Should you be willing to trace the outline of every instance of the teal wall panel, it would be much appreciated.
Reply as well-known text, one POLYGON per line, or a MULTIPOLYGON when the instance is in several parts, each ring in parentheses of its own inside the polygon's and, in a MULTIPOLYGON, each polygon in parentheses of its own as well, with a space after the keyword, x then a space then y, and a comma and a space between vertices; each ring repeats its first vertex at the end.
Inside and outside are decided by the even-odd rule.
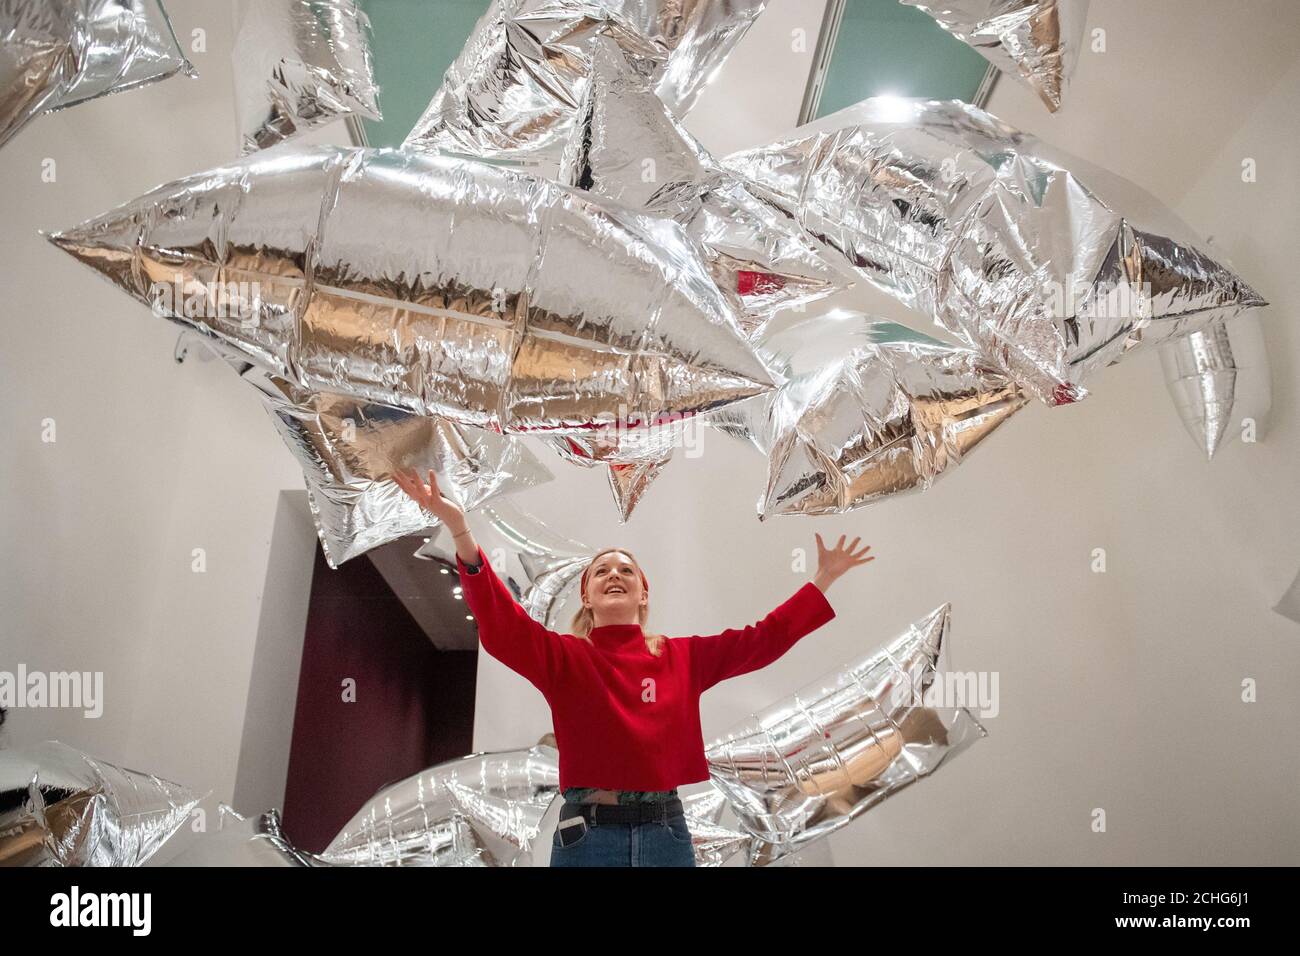
POLYGON ((473 28, 489 6, 488 0, 363 0, 362 6, 370 18, 373 30, 372 55, 384 118, 382 122, 363 121, 368 141, 372 146, 399 146, 419 118, 442 80, 443 75, 463 47, 473 28))
POLYGON ((973 100, 988 66, 987 61, 970 47, 945 32, 927 14, 894 0, 847 0, 817 111, 817 117, 828 115, 869 97, 888 93, 908 97, 973 100))

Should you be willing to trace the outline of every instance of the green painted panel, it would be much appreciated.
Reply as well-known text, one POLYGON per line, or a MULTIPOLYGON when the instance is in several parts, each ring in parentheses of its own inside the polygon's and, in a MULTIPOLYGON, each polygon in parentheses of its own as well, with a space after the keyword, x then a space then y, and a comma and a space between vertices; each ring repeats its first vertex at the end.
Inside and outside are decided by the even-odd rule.
POLYGON ((825 116, 872 96, 887 94, 923 98, 973 100, 988 66, 987 61, 970 47, 945 32, 927 14, 894 0, 847 0, 816 116, 825 116))
POLYGON ((444 73, 461 50, 477 22, 489 7, 489 0, 362 0, 362 6, 370 18, 373 31, 372 56, 384 119, 380 122, 363 121, 368 141, 372 146, 398 147, 413 127, 441 83, 444 73))

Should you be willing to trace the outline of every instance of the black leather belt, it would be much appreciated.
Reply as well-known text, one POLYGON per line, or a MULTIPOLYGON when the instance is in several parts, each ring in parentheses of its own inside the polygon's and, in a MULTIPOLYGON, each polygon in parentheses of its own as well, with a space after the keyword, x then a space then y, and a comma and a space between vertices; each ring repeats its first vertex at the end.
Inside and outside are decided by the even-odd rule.
POLYGON ((648 801, 626 804, 580 803, 566 803, 562 808, 560 816, 561 821, 581 814, 592 825, 624 824, 635 825, 646 822, 663 821, 683 812, 683 804, 679 797, 661 801, 648 801))

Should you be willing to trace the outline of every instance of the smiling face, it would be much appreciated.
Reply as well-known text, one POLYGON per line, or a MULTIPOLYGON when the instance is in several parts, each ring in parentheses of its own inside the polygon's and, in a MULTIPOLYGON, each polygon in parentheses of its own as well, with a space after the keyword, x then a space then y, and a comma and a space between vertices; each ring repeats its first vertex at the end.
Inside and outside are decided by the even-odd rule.
POLYGON ((641 574, 630 555, 620 551, 611 551, 598 556, 588 572, 583 598, 584 605, 592 609, 595 626, 639 623, 640 608, 647 606, 648 596, 642 582, 641 574))

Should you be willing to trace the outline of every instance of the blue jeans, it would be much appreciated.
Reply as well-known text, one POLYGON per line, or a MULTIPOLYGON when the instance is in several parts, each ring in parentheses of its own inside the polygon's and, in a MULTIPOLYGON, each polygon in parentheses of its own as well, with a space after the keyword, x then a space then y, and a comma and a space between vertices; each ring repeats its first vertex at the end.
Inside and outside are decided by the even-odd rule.
POLYGON ((550 867, 695 867, 691 836, 684 815, 679 812, 665 820, 637 824, 596 822, 588 825, 585 834, 568 846, 560 846, 558 830, 552 839, 550 867))

